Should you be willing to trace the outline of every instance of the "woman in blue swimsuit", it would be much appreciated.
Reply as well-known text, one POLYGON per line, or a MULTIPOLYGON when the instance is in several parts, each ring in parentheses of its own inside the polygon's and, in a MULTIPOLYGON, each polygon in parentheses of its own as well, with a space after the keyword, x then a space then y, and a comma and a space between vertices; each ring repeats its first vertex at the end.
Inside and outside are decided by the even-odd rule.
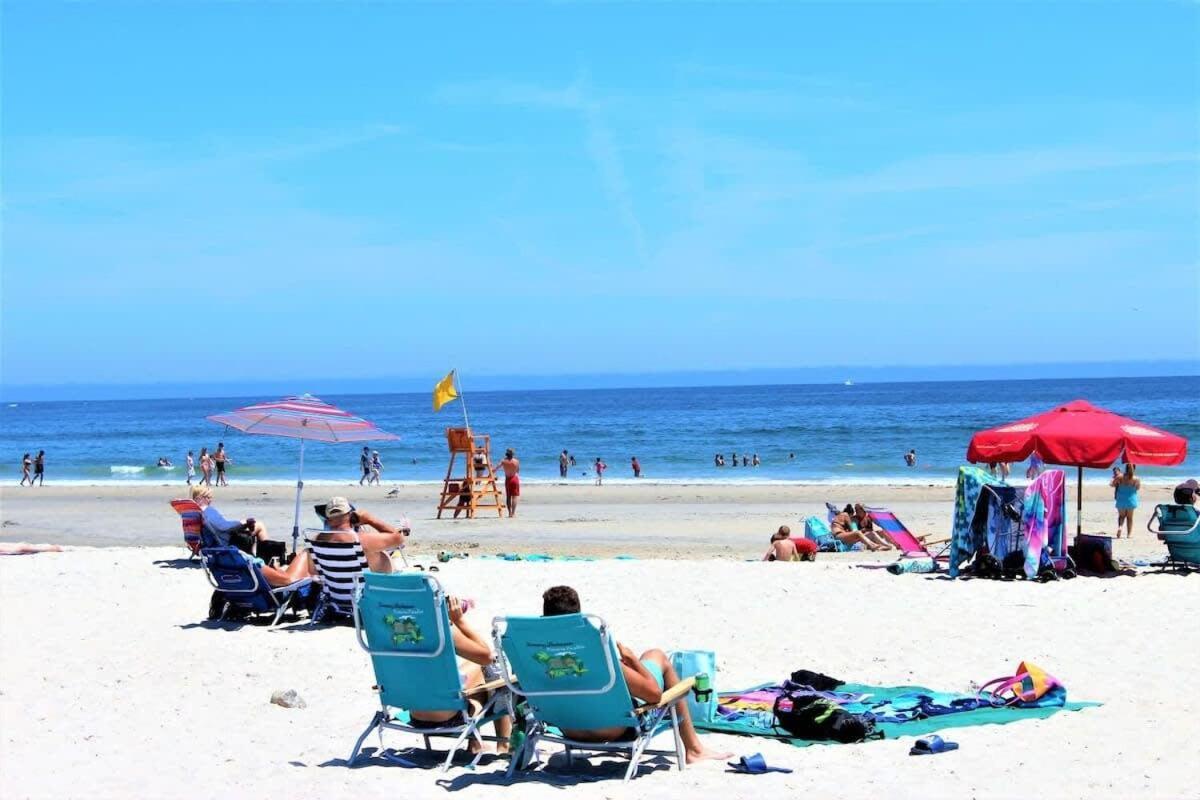
POLYGON ((1133 517, 1134 510, 1138 507, 1138 491, 1140 487, 1140 479, 1134 476, 1135 468, 1133 464, 1126 464, 1124 474, 1113 478, 1112 485, 1115 490, 1115 503, 1118 515, 1116 538, 1121 538, 1121 524, 1125 523, 1127 539, 1132 537, 1133 517))

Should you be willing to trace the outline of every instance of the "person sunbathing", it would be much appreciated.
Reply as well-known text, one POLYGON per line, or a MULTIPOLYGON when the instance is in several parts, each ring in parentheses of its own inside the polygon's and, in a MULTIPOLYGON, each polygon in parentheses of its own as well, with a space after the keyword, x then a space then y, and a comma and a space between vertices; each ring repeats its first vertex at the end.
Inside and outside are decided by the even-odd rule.
MULTIPOLYGON (((633 702, 639 701, 652 705, 660 702, 663 692, 678 683, 680 679, 666 654, 660 649, 646 650, 639 658, 623 644, 617 643, 621 668, 633 702)), ((685 747, 685 757, 688 764, 707 759, 724 760, 731 757, 732 753, 718 753, 704 747, 692 724, 687 702, 682 699, 676 705, 679 722, 679 733, 685 747)), ((581 603, 577 592, 569 586, 555 586, 543 593, 543 617, 581 613, 581 603)), ((620 740, 628 734, 629 728, 616 727, 590 730, 563 730, 566 737, 587 742, 608 742, 620 740)))
MULTIPOLYGON (((447 606, 455 652, 458 657, 458 668, 462 687, 466 690, 483 685, 485 681, 484 669, 493 663, 494 657, 489 642, 468 623, 463 603, 459 598, 452 596, 447 598, 447 606)), ((410 715, 413 727, 440 727, 455 720, 462 712, 458 710, 441 711, 411 711, 410 715)), ((497 743, 496 752, 501 755, 509 751, 508 739, 511 733, 511 717, 506 715, 496 720, 494 726, 497 737, 503 740, 497 743)), ((481 692, 468 698, 472 715, 478 714, 487 695, 481 692)), ((479 742, 472 739, 469 745, 472 752, 478 752, 479 742)))
POLYGON ((398 528, 363 510, 353 509, 346 497, 334 496, 324 506, 325 530, 315 536, 313 541, 340 542, 354 542, 356 535, 361 544, 369 567, 373 572, 388 573, 393 572, 390 551, 404 547, 410 529, 406 521, 398 528))
POLYGON ((891 549, 895 549, 899 547, 888 533, 881 528, 876 529, 875 524, 870 514, 860 502, 853 505, 852 518, 859 531, 869 537, 876 537, 891 549))
POLYGON ((212 505, 213 491, 209 485, 196 485, 191 488, 191 498, 201 510, 204 532, 222 546, 234 546, 246 553, 254 554, 257 543, 269 541, 267 530, 264 524, 251 518, 236 520, 227 519, 212 505))
POLYGON ((886 544, 876 534, 857 530, 853 515, 854 507, 848 504, 830 523, 830 529, 833 536, 846 545, 860 544, 870 551, 878 551, 891 549, 890 545, 886 544))
POLYGON ((793 540, 789 526, 783 525, 771 536, 770 546, 762 558, 763 561, 779 561, 783 562, 800 561, 813 561, 818 550, 817 543, 804 539, 799 541, 793 540))

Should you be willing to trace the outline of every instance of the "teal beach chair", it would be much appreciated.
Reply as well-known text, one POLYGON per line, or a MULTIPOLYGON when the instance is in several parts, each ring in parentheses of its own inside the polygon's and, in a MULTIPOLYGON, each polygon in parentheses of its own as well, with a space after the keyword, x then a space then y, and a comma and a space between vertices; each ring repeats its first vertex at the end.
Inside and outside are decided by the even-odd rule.
POLYGON ((508 773, 510 778, 534 756, 540 740, 564 745, 569 765, 574 751, 628 753, 630 762, 623 781, 628 782, 638 770, 643 755, 675 757, 678 769, 684 769, 685 755, 680 733, 676 704, 691 690, 695 679, 689 678, 664 692, 659 704, 635 707, 622 671, 616 646, 603 619, 595 615, 575 614, 549 617, 501 617, 493 621, 493 638, 501 658, 502 676, 512 692, 525 699, 527 707, 525 738, 513 754, 508 773), (629 735, 616 742, 589 742, 568 738, 562 730, 589 730, 624 727, 629 735), (674 750, 648 750, 652 738, 670 729, 674 736, 674 750))
POLYGON ((1147 524, 1147 529, 1168 546, 1168 559, 1163 566, 1178 570, 1200 570, 1200 516, 1192 505, 1178 504, 1158 504, 1147 524))
MULTIPOLYGON (((511 713, 504 682, 498 680, 467 691, 460 678, 445 593, 434 577, 422 574, 382 574, 369 571, 364 573, 361 593, 353 596, 354 623, 358 642, 371 656, 382 706, 356 741, 348 762, 354 764, 368 735, 377 730, 382 751, 384 728, 423 736, 426 751, 431 750, 430 736, 455 739, 440 770, 448 770, 457 751, 472 738, 481 745, 484 740, 499 741, 498 737, 481 735, 480 727, 511 713), (411 712, 452 711, 459 713, 445 723, 425 723, 411 720, 411 712), (473 696, 482 702, 480 710, 472 714, 469 701, 473 696)), ((482 752, 470 763, 477 764, 482 752)))

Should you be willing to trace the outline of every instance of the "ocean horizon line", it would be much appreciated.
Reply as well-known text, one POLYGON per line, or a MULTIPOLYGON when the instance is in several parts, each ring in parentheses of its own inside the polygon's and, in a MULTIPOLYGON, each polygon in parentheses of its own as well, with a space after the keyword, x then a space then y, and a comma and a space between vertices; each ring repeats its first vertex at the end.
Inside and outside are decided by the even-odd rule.
MULTIPOLYGON (((1075 380, 1088 381, 1153 378, 1187 378, 1200 376, 1200 359, 1148 360, 1144 361, 1062 362, 961 365, 918 365, 887 367, 839 365, 813 367, 582 373, 522 375, 518 374, 468 374, 463 394, 590 391, 616 391, 816 386, 860 384, 878 386, 902 384, 1011 382, 1047 380, 1075 380)), ((202 382, 160 381, 149 383, 0 383, 0 404, 84 401, 94 402, 237 398, 310 394, 338 396, 420 395, 428 393, 441 374, 426 377, 400 376, 349 378, 336 381, 320 378, 213 381, 202 382)))

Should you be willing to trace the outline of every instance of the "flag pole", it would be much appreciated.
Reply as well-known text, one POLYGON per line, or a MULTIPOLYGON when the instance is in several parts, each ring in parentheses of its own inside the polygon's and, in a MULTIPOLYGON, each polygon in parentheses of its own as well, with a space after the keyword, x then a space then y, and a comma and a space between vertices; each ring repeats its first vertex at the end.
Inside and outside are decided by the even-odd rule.
POLYGON ((468 431, 470 427, 467 409, 465 401, 465 396, 463 392, 457 368, 451 370, 458 389, 458 393, 464 416, 464 424, 468 431))

